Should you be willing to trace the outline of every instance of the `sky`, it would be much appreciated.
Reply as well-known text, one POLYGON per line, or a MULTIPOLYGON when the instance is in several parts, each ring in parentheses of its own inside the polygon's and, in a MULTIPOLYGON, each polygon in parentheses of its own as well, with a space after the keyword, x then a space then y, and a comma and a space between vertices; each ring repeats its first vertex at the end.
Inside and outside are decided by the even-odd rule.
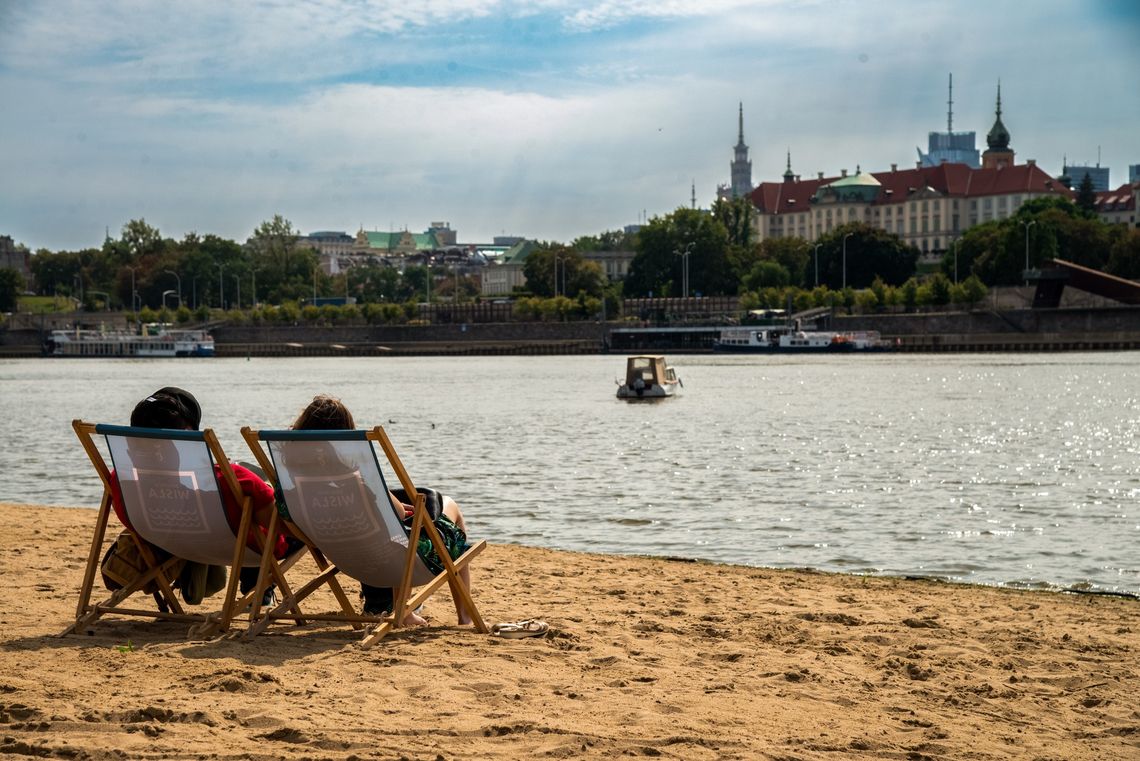
POLYGON ((953 74, 953 129, 978 132, 978 148, 984 150, 1000 78, 1003 114, 1019 162, 1029 157, 1056 176, 1063 161, 1110 166, 1113 187, 1128 182, 1128 164, 1140 164, 1140 5, 1136 0, 875 0, 592 0, 418 0, 223 0, 0 0, 0 232, 37 251, 94 248, 139 217, 177 241, 192 232, 245 241, 260 223, 280 213, 304 234, 322 230, 424 231, 434 222, 448 222, 461 243, 487 243, 500 234, 563 242, 641 222, 683 206, 708 207, 729 178, 741 106, 754 183, 780 180, 790 151, 792 170, 805 177, 913 165, 930 132, 946 130, 948 75, 953 74))

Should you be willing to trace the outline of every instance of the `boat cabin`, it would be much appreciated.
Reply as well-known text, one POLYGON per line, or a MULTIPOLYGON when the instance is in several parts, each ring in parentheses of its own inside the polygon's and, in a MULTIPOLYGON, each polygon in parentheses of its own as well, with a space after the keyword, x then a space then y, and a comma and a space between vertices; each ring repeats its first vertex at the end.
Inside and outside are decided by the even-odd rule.
POLYGON ((648 389, 655 384, 663 385, 667 382, 676 380, 675 374, 672 368, 667 366, 664 356, 656 355, 628 356, 626 374, 626 385, 633 389, 640 385, 648 389))

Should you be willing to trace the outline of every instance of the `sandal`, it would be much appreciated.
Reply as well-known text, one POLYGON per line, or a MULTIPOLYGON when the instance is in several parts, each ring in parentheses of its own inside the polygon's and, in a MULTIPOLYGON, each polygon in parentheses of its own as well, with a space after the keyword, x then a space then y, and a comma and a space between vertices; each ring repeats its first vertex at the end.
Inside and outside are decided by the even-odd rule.
POLYGON ((497 623, 491 627, 491 634, 499 637, 508 638, 538 637, 546 634, 549 630, 549 626, 546 622, 535 619, 530 619, 517 622, 497 623))

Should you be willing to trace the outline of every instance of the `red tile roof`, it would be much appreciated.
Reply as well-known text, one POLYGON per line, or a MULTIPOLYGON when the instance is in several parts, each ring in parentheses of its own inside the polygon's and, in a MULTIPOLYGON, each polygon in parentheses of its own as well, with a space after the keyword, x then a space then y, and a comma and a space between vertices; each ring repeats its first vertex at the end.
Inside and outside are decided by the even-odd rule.
MULTIPOLYGON (((1071 191, 1034 164, 1022 164, 1000 169, 972 168, 962 163, 944 163, 934 167, 913 168, 872 173, 882 186, 874 205, 905 202, 910 194, 928 187, 948 196, 967 198, 1024 193, 1042 194, 1055 193, 1073 197, 1071 191)), ((810 209, 812 197, 820 187, 836 181, 842 177, 762 183, 751 193, 752 202, 762 213, 771 214, 791 213, 810 209)))
POLYGON ((1140 188, 1140 183, 1134 184, 1125 184, 1115 190, 1104 191, 1096 193, 1096 212, 1101 213, 1119 211, 1130 211, 1136 209, 1136 195, 1140 188))

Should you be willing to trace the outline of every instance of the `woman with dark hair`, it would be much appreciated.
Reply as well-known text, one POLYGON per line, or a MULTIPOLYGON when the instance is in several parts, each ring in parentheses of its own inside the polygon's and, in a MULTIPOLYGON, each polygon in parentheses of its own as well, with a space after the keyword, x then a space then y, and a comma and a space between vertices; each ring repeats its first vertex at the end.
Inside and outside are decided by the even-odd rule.
MULTIPOLYGON (((248 496, 251 502, 254 520, 247 540, 250 547, 260 552, 260 543, 266 539, 266 527, 276 503, 272 487, 254 473, 240 465, 232 464, 231 468, 239 485, 242 495, 234 495, 215 464, 215 472, 221 487, 220 493, 228 522, 235 533, 239 528, 242 515, 241 496, 248 496)), ((201 419, 201 407, 192 393, 176 387, 165 387, 142 399, 131 412, 130 423, 131 427, 182 430, 199 430, 201 419)), ((121 488, 117 478, 112 478, 112 506, 117 517, 128 529, 132 527, 123 504, 121 488)), ((247 567, 240 570, 240 586, 243 595, 256 585, 259 567, 247 567)), ((288 547, 286 535, 279 530, 272 541, 275 556, 280 559, 285 556, 288 547)), ((263 601, 267 604, 274 598, 271 586, 263 601)))
MULTIPOLYGON (((428 511, 452 559, 459 558, 468 548, 465 521, 458 505, 454 499, 429 489, 421 489, 427 499, 428 511)), ((291 426, 293 430, 350 430, 356 428, 352 414, 340 400, 328 395, 318 395, 300 414, 291 426)), ((392 588, 376 587, 361 583, 363 612, 370 615, 381 615, 392 610, 394 596, 392 588)), ((390 503, 404 524, 406 530, 410 530, 413 512, 409 497, 403 489, 388 492, 390 503)), ((437 572, 443 569, 433 547, 421 539, 418 551, 427 566, 437 572)), ((459 625, 472 623, 470 617, 457 600, 456 607, 459 625)), ((405 624, 424 625, 427 621, 413 611, 405 620, 405 624)), ((459 572, 463 582, 470 587, 470 570, 466 566, 459 572)))

